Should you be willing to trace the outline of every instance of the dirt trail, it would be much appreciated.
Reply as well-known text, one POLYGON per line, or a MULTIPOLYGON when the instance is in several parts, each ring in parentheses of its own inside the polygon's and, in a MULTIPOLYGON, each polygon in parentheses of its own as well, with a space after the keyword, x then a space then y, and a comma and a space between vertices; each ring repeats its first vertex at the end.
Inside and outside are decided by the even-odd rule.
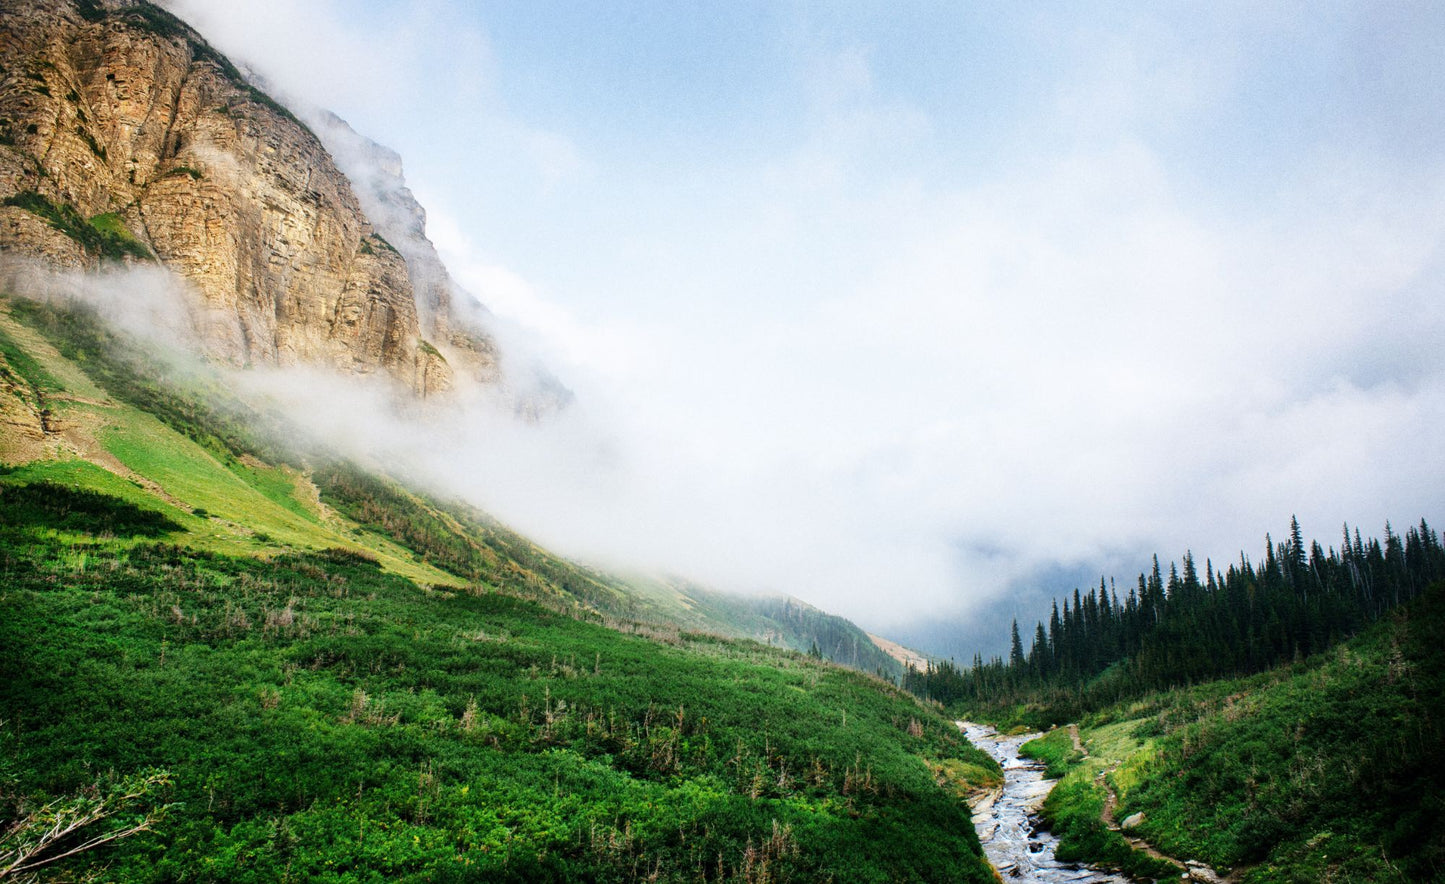
MULTIPOLYGON (((1116 811, 1119 797, 1107 778, 1112 769, 1098 773, 1095 781, 1105 790, 1106 798, 1101 814, 1101 819, 1109 829, 1119 833, 1133 848, 1146 854, 1155 859, 1169 863, 1179 869, 1183 878, 1208 884, 1236 884, 1241 880, 1242 870, 1237 869, 1228 876, 1221 875, 1209 867, 1197 862, 1188 863, 1164 854, 1142 839, 1125 832, 1116 820, 1116 811)), ((1081 740, 1078 724, 1069 724, 1068 728, 1074 751, 1085 756, 1089 754, 1081 740)))
POLYGON ((1173 857, 1163 854, 1143 839, 1131 835, 1124 831, 1116 820, 1116 811, 1118 803, 1117 793, 1109 783, 1106 772, 1098 774, 1097 781, 1106 791, 1106 798, 1101 815, 1102 820, 1108 828, 1120 833, 1132 847, 1156 859, 1170 863, 1179 869, 1184 876, 1191 880, 1213 884, 1233 884, 1241 880, 1239 869, 1227 876, 1221 875, 1212 869, 1199 863, 1186 863, 1173 857))

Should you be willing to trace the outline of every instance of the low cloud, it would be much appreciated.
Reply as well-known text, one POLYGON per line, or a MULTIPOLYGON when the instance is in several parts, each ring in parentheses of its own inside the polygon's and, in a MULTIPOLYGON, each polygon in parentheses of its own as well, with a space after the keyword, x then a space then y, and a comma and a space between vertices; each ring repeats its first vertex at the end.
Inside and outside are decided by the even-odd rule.
POLYGON ((1342 178, 1311 182, 1250 214, 1210 218, 1185 205, 1150 152, 1128 143, 1107 154, 1030 169, 1016 178, 933 203, 922 217, 882 219, 908 229, 909 248, 878 259, 872 276, 791 316, 765 312, 722 329, 680 323, 631 325, 614 334, 565 314, 525 307, 516 315, 575 355, 606 339, 629 341, 630 350, 578 358, 593 373, 573 381, 631 469, 589 523, 576 503, 569 529, 553 531, 543 516, 531 526, 569 549, 621 552, 729 585, 785 589, 881 628, 903 625, 921 610, 964 614, 1043 574, 1079 568, 1131 580, 1152 553, 1231 559, 1296 514, 1327 543, 1344 519, 1372 528, 1430 513, 1444 470, 1418 458, 1441 421, 1445 374, 1431 352, 1443 329, 1426 302, 1440 283, 1438 181, 1360 214, 1358 202, 1336 199, 1342 178), (1380 321, 1407 303, 1410 321, 1380 321))
MULTIPOLYGON (((1018 15, 995 32, 1020 41, 1021 59, 989 56, 984 30, 974 53, 1002 71, 990 80, 1022 105, 991 103, 941 65, 929 71, 977 114, 962 122, 945 116, 947 98, 898 85, 883 37, 807 33, 797 74, 758 113, 789 119, 763 144, 675 145, 648 132, 608 132, 608 144, 634 145, 646 164, 588 150, 589 131, 529 126, 507 102, 509 75, 462 4, 422 3, 403 51, 367 57, 356 88, 298 77, 273 24, 176 1, 206 32, 318 104, 358 102, 374 80, 378 109, 407 91, 439 120, 417 129, 366 133, 423 154, 406 156, 447 267, 578 393, 574 407, 539 425, 519 425, 470 407, 434 416, 424 430, 358 427, 354 435, 438 486, 455 489, 562 551, 611 564, 668 569, 729 588, 785 590, 879 630, 908 630, 921 618, 965 617, 1108 574, 1129 582, 1153 552, 1231 560, 1294 515, 1327 544, 1345 519, 1377 532, 1387 519, 1437 518, 1445 467, 1427 454, 1445 431, 1445 320, 1436 306, 1445 276, 1445 158, 1434 139, 1396 135, 1440 130, 1426 45, 1442 31, 1436 16, 1396 29, 1369 4, 1346 4, 1337 18, 1302 23, 1283 4, 1226 5, 1201 14, 1173 12, 1018 15), (463 109, 416 59, 443 20, 471 32, 476 51, 463 66, 474 101, 463 109), (525 193, 535 199, 480 203, 474 196, 525 193), (1379 40, 1409 43, 1382 57, 1379 40)), ((306 14, 307 38, 345 69, 367 31, 324 3, 306 14)), ((327 411, 319 400, 300 410, 340 428, 369 409, 327 411)))

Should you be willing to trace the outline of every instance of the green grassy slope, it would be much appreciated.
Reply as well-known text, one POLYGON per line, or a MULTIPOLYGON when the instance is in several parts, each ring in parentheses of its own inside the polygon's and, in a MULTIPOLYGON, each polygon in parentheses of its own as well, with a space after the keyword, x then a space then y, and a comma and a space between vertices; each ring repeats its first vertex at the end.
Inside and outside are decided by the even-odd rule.
MULTIPOLYGON (((1069 862, 1080 861, 1123 871, 1138 880, 1167 879, 1179 876, 1178 867, 1133 848, 1122 834, 1110 828, 1103 817, 1109 793, 1099 778, 1114 769, 1120 759, 1112 753, 1115 735, 1106 729, 1089 733, 1089 752, 1074 750, 1072 736, 1068 728, 1059 728, 1022 746, 1022 754, 1048 764, 1046 776, 1060 779, 1041 808, 1041 816, 1059 841, 1055 854, 1058 859, 1069 862), (1108 744, 1109 749, 1097 748, 1100 743, 1108 744)), ((1138 747, 1131 743, 1130 750, 1137 751, 1138 747)))
MULTIPOLYGON (((220 400, 161 385, 158 371, 85 318, 12 302, 0 310, 0 353, 18 416, 50 410, 48 436, 26 442, 16 430, 0 443, 0 607, 0 823, 43 809, 47 802, 161 769, 169 786, 144 798, 152 809, 169 804, 157 829, 106 847, 107 878, 130 881, 474 880, 989 881, 959 788, 998 773, 941 715, 882 681, 798 654, 681 630, 645 628, 623 618, 646 607, 618 580, 570 565, 465 508, 443 505, 357 467, 287 450, 252 433, 266 420, 220 400)), ((77 874, 94 861, 83 855, 62 871, 77 874)))
POLYGON ((1445 774, 1438 761, 1445 738, 1445 584, 1435 584, 1419 598, 1357 638, 1311 660, 1249 678, 1214 682, 1097 713, 1082 722, 1088 757, 1069 776, 1080 781, 1078 793, 1050 799, 1061 816, 1077 816, 1088 802, 1102 801, 1102 784, 1091 787, 1094 772, 1108 771, 1108 783, 1119 796, 1118 820, 1142 811, 1139 833, 1166 854, 1241 869, 1244 882, 1427 881, 1445 878, 1445 774))
POLYGON ((188 530, 185 543, 220 552, 236 553, 348 546, 366 551, 390 571, 427 583, 496 585, 506 580, 556 604, 601 615, 746 638, 805 652, 816 646, 824 658, 896 680, 902 668, 851 622, 783 597, 743 598, 686 583, 612 575, 556 557, 475 508, 426 496, 368 468, 335 457, 317 440, 298 439, 282 418, 234 399, 203 366, 166 363, 114 334, 84 313, 0 298, 0 370, 22 378, 59 424, 81 427, 93 450, 27 464, 25 476, 116 487, 101 471, 79 469, 80 457, 108 457, 108 467, 146 480, 188 530))
POLYGON ((426 499, 353 463, 335 461, 319 466, 312 474, 323 500, 340 513, 423 554, 426 560, 472 581, 495 582, 510 569, 522 568, 533 586, 608 616, 750 639, 782 648, 806 652, 814 649, 825 658, 859 670, 898 679, 903 666, 876 646, 858 626, 798 601, 780 596, 742 597, 719 592, 685 581, 656 579, 644 576, 619 577, 557 558, 471 506, 426 499))
POLYGON ((662 880, 986 881, 964 804, 937 784, 931 764, 981 761, 946 721, 874 679, 799 655, 783 655, 752 644, 690 636, 667 645, 568 618, 507 595, 427 591, 349 555, 282 556, 270 563, 147 544, 129 547, 12 527, 5 532, 0 603, 0 694, 7 792, 39 797, 77 792, 102 773, 164 768, 172 775, 174 808, 158 834, 122 842, 106 857, 117 880, 643 880, 660 871, 662 880))
MULTIPOLYGON (((53 426, 69 428, 57 434, 51 456, 25 460, 11 473, 11 481, 52 481, 112 494, 161 509, 184 529, 183 542, 198 549, 243 554, 350 546, 363 549, 390 570, 421 582, 461 585, 463 579, 419 561, 412 551, 308 504, 303 493, 304 480, 292 466, 267 464, 250 452, 274 456, 274 447, 259 440, 240 439, 240 419, 228 420, 178 391, 172 396, 156 378, 168 368, 146 362, 142 353, 126 350, 93 319, 21 301, 0 303, 0 353, 5 371, 23 378, 49 414, 53 426)), ((0 440, 0 456, 15 464, 14 440, 0 440)))
POLYGON ((637 577, 626 580, 627 591, 638 601, 638 614, 677 623, 692 629, 749 638, 783 648, 806 652, 814 651, 825 658, 859 670, 897 680, 903 673, 902 664, 875 645, 865 632, 847 619, 832 615, 792 598, 766 595, 747 597, 726 594, 683 580, 663 580, 637 577))

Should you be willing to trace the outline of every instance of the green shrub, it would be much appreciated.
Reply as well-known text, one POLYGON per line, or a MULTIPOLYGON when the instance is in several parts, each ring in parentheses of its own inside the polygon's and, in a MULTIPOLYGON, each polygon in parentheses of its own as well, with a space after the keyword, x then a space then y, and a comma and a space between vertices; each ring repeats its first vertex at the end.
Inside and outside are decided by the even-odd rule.
POLYGON ((1020 748, 1020 755, 1044 762, 1046 766, 1044 776, 1050 779, 1060 779, 1076 764, 1083 758, 1083 754, 1074 750, 1070 731, 1066 728, 1056 728, 1044 736, 1023 744, 1020 748))
POLYGON ((199 170, 189 166, 184 165, 180 165, 172 168, 163 173, 162 178, 175 177, 184 175, 189 177, 193 180, 200 180, 204 178, 204 174, 199 170))
MULTIPOLYGON (((771 881, 990 882, 964 803, 936 785, 930 763, 997 772, 949 723, 900 692, 857 673, 749 644, 717 640, 674 646, 620 633, 502 595, 429 594, 347 552, 284 555, 268 562, 201 554, 170 545, 90 550, 87 568, 73 567, 74 547, 38 535, 26 541, 0 533, 0 558, 11 562, 1 634, 0 706, 18 790, 35 795, 66 794, 91 782, 94 770, 141 771, 165 759, 176 803, 165 826, 109 848, 106 875, 116 880, 522 880, 631 881, 756 880, 765 867, 771 881)), ((56 871, 79 876, 89 863, 81 857, 56 871)))
POLYGON ((1057 859, 1066 862, 1086 862, 1118 869, 1133 877, 1166 879, 1179 877, 1179 869, 1172 864, 1134 849, 1121 834, 1108 828, 1101 819, 1106 797, 1104 789, 1083 777, 1075 776, 1067 778, 1056 786, 1046 800, 1041 812, 1051 831, 1060 840, 1055 852, 1057 859))

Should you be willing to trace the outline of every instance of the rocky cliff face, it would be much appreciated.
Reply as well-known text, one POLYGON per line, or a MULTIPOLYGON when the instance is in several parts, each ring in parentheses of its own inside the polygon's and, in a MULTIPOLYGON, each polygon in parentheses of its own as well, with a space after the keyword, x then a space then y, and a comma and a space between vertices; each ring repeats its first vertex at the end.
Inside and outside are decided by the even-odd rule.
POLYGON ((0 13, 0 250, 38 257, 60 268, 92 268, 104 259, 156 260, 188 279, 202 300, 196 319, 209 354, 239 365, 322 363, 360 374, 389 373, 425 396, 452 387, 455 374, 449 352, 470 376, 494 382, 498 363, 490 337, 473 323, 457 329, 443 269, 399 252, 370 222, 350 182, 314 133, 283 107, 249 84, 234 66, 179 20, 143 0, 5 0, 0 13))
POLYGON ((363 209, 376 228, 405 258, 416 294, 418 314, 424 336, 439 347, 454 370, 459 383, 473 381, 493 386, 501 401, 526 420, 538 420, 569 405, 573 395, 542 363, 529 355, 524 348, 514 347, 502 353, 488 330, 495 318, 481 303, 453 280, 426 234, 426 213, 406 184, 399 154, 357 133, 348 123, 327 110, 306 108, 300 111, 351 181, 363 209))
POLYGON ((454 282, 426 233, 426 213, 405 182, 402 159, 396 152, 357 133, 347 122, 325 109, 301 112, 353 185, 362 208, 379 233, 403 255, 414 288, 419 322, 425 338, 444 350, 449 363, 464 377, 488 383, 502 382, 499 355, 494 341, 484 328, 488 314, 484 307, 454 282))

